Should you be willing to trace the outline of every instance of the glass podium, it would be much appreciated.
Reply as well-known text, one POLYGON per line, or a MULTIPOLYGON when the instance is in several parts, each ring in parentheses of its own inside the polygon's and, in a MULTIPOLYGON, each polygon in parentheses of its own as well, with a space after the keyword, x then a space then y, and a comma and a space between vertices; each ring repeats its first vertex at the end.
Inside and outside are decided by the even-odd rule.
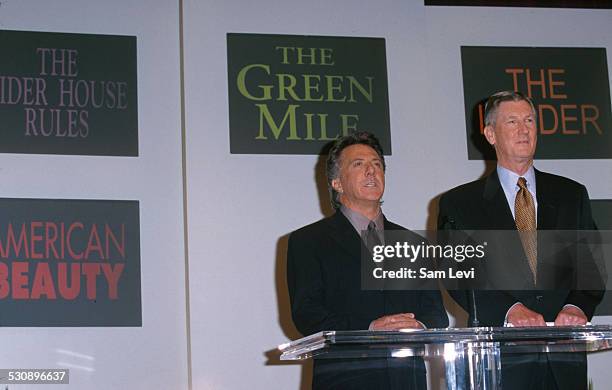
POLYGON ((572 327, 513 327, 495 328, 489 327, 391 331, 323 331, 279 346, 282 360, 326 359, 343 358, 397 358, 414 356, 444 358, 446 381, 449 390, 484 390, 501 389, 501 353, 527 353, 592 352, 612 349, 612 326, 606 325, 572 327))

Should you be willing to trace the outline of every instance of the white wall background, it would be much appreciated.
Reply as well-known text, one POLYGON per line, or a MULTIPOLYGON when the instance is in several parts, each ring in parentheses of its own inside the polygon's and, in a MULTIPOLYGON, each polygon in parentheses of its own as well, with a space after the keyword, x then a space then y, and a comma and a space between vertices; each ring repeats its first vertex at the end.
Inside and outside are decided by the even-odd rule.
MULTIPOLYGON (((126 35, 137 36, 138 59, 139 158, 0 154, 0 197, 91 199, 127 199, 140 201, 142 305, 142 328, 0 328, 0 368, 70 368, 70 385, 55 385, 55 389, 187 389, 187 345, 186 326, 184 236, 182 212, 180 91, 178 3, 159 0, 98 1, 58 0, 52 2, 29 0, 3 0, 0 4, 0 29, 126 35)), ((39 389, 39 385, 10 386, 19 389, 39 389)))
MULTIPOLYGON (((288 317, 287 297, 283 277, 286 233, 323 216, 314 175, 317 156, 229 155, 226 32, 237 32, 380 37, 386 38, 393 156, 389 157, 384 211, 391 219, 409 228, 424 229, 435 215, 435 198, 447 189, 480 176, 485 168, 483 161, 467 161, 460 52, 460 45, 572 46, 605 47, 612 56, 612 11, 539 9, 424 7, 420 1, 386 0, 375 2, 341 0, 332 2, 319 0, 307 2, 263 0, 256 2, 235 1, 213 2, 184 1, 187 163, 187 203, 189 222, 190 303, 193 379, 194 389, 297 388, 304 380, 300 366, 268 365, 264 352, 295 334, 288 317)), ((570 161, 549 161, 536 162, 539 168, 574 178, 586 184, 593 198, 612 198, 612 184, 600 177, 612 177, 612 160, 570 161)), ((596 380, 607 371, 600 369, 592 373, 596 380)))
MULTIPOLYGON (((460 54, 460 45, 572 46, 605 47, 612 57, 612 11, 586 10, 424 7, 421 1, 385 0, 374 2, 348 0, 299 2, 295 0, 151 1, 3 0, 0 4, 0 29, 135 35, 138 41, 139 128, 140 157, 132 158, 0 154, 0 197, 21 197, 105 199, 135 199, 140 200, 143 328, 0 328, 3 339, 0 367, 56 367, 65 349, 85 356, 70 358, 94 370, 71 369, 71 389, 188 389, 190 367, 192 389, 296 389, 309 384, 301 366, 278 364, 271 350, 278 344, 298 335, 289 319, 284 273, 286 234, 323 216, 322 201, 315 180, 316 156, 261 155, 229 155, 226 33, 233 32, 382 37, 386 39, 393 156, 389 157, 384 212, 394 221, 414 229, 424 229, 435 216, 435 198, 447 189, 482 175, 485 163, 467 160, 460 54), (184 37, 184 80, 186 164, 182 169, 181 139, 180 30, 184 37), (185 257, 183 194, 186 198, 188 251, 185 257), (189 305, 186 313, 185 260, 189 261, 189 305), (178 24, 181 4, 185 23, 178 24)), ((612 198, 612 182, 601 178, 612 177, 612 160, 551 160, 535 162, 539 168, 571 177, 586 184, 593 198, 612 198)), ((605 374, 612 357, 600 354, 591 359, 591 373, 599 389, 606 388, 605 374)), ((611 323, 611 318, 597 318, 598 322, 611 323)))

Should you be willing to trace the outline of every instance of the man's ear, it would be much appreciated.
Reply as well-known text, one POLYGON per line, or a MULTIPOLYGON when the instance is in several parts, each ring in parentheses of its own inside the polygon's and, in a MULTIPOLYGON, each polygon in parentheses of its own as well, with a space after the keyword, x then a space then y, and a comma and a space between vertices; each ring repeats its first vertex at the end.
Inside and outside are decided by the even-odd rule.
POLYGON ((341 193, 343 192, 341 182, 339 178, 334 178, 331 183, 332 187, 336 192, 341 193))
POLYGON ((491 125, 489 125, 484 128, 484 133, 485 137, 489 143, 490 144, 494 146, 496 142, 495 137, 495 133, 491 125))

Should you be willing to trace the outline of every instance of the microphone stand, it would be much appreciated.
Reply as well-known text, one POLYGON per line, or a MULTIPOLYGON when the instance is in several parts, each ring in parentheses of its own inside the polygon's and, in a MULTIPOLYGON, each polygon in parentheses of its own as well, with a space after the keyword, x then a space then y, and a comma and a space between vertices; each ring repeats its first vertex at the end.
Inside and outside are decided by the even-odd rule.
MULTIPOLYGON (((468 325, 471 327, 479 327, 480 323, 478 319, 478 315, 476 302, 475 291, 474 289, 468 289, 467 292, 468 307, 472 314, 470 323, 468 325)), ((445 230, 457 230, 455 218, 451 216, 447 216, 445 222, 443 226, 445 230)))

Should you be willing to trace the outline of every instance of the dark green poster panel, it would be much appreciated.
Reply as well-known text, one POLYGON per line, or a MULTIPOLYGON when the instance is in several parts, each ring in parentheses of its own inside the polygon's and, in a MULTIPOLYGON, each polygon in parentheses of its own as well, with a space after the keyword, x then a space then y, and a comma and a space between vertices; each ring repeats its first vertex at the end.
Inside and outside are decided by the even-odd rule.
POLYGON ((612 120, 606 50, 602 48, 553 48, 531 47, 483 47, 465 46, 461 48, 468 155, 470 160, 495 160, 493 148, 487 143, 482 133, 484 126, 484 100, 493 93, 503 90, 521 91, 531 97, 535 105, 538 122, 538 144, 535 159, 591 159, 612 158, 612 120))
POLYGON ((246 34, 229 33, 227 37, 230 145, 230 152, 236 154, 318 154, 324 152, 323 148, 335 138, 352 132, 366 130, 378 135, 385 154, 391 154, 391 150, 385 40, 380 38, 331 37, 311 36, 246 34))
POLYGON ((34 32, 0 30, 0 132, 2 139, 0 143, 0 152, 9 153, 86 155, 138 156, 137 66, 135 37, 120 36, 34 32))
POLYGON ((139 205, 138 201, 103 200, 12 199, 0 198, 0 326, 142 326, 141 301, 139 205))

